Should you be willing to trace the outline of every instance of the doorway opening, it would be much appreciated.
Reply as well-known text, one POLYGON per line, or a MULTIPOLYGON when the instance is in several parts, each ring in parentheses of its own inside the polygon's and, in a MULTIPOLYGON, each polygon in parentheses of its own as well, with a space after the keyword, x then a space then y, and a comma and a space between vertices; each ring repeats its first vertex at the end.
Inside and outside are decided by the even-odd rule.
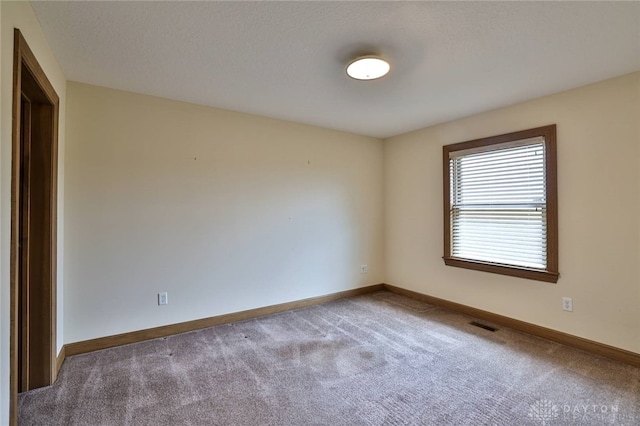
POLYGON ((14 29, 12 188, 11 243, 11 312, 10 373, 11 423, 15 424, 17 420, 17 393, 52 384, 57 377, 56 344, 57 184, 57 143, 59 98, 19 30, 14 29))

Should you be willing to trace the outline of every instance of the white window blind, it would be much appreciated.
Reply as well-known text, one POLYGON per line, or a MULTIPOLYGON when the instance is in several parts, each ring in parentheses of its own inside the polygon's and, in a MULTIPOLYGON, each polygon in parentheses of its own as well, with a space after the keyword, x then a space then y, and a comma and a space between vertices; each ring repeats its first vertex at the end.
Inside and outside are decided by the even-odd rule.
POLYGON ((481 149, 450 152, 451 255, 458 258, 545 270, 547 266, 547 215, 545 177, 545 138, 537 137, 481 149))

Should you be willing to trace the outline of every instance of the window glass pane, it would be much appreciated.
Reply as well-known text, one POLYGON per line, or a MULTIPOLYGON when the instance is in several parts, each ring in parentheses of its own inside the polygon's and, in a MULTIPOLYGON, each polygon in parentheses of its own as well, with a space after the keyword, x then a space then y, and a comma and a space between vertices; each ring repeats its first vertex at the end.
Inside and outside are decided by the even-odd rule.
POLYGON ((547 220, 544 153, 544 141, 525 145, 469 154, 450 159, 451 232, 452 256, 466 259, 539 269, 545 269, 547 265, 547 220))

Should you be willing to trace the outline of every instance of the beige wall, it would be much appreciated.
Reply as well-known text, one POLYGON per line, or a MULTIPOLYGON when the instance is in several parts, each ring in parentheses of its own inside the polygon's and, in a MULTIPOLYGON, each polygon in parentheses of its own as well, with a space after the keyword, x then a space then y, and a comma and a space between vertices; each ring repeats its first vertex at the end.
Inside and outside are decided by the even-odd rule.
POLYGON ((385 235, 386 281, 391 284, 522 320, 640 353, 640 82, 640 72, 607 81, 391 138, 385 141, 385 235), (445 266, 443 262, 442 145, 545 125, 557 123, 558 147, 560 278, 556 285, 445 266), (561 301, 562 296, 574 298, 574 313, 562 312, 561 301))
POLYGON ((545 326, 640 353, 640 91, 640 72, 630 75, 381 141, 376 139, 74 83, 66 81, 27 1, 0 3, 0 125, 0 425, 8 422, 9 386, 9 293, 12 63, 13 27, 19 27, 60 97, 58 235, 58 345, 81 340, 310 297, 381 282, 385 282, 545 326), (558 124, 560 239, 560 281, 554 285, 447 267, 442 262, 442 205, 441 146, 448 144, 552 123, 558 124), (563 296, 574 298, 574 313, 561 312, 560 301, 563 296), (170 305, 158 307, 155 293, 168 290, 170 305), (368 263, 369 274, 359 274, 359 264, 368 263))
POLYGON ((382 140, 76 83, 68 81, 66 199, 65 342, 72 342, 312 297, 383 282, 383 156, 382 140), (158 307, 156 294, 167 290, 170 305, 158 307), (369 274, 360 274, 360 264, 369 264, 369 274))
POLYGON ((65 115, 66 80, 43 34, 38 21, 28 2, 14 2, 0 1, 0 39, 2 55, 0 66, 0 194, 0 369, 0 424, 7 424, 9 417, 9 353, 10 275, 9 271, 10 253, 11 193, 12 125, 13 34, 14 28, 19 28, 60 98, 59 135, 59 170, 58 215, 60 219, 58 229, 58 314, 57 346, 60 351, 64 339, 62 325, 63 303, 63 258, 64 230, 62 225, 64 216, 64 183, 65 115))

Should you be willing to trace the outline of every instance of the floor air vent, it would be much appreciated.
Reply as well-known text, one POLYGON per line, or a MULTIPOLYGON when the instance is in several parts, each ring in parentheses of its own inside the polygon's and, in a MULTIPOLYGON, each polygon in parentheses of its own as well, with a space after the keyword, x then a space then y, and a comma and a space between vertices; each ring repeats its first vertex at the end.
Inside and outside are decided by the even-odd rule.
POLYGON ((476 321, 471 321, 469 324, 482 328, 489 331, 494 332, 498 330, 498 329, 485 324, 480 323, 476 321))

